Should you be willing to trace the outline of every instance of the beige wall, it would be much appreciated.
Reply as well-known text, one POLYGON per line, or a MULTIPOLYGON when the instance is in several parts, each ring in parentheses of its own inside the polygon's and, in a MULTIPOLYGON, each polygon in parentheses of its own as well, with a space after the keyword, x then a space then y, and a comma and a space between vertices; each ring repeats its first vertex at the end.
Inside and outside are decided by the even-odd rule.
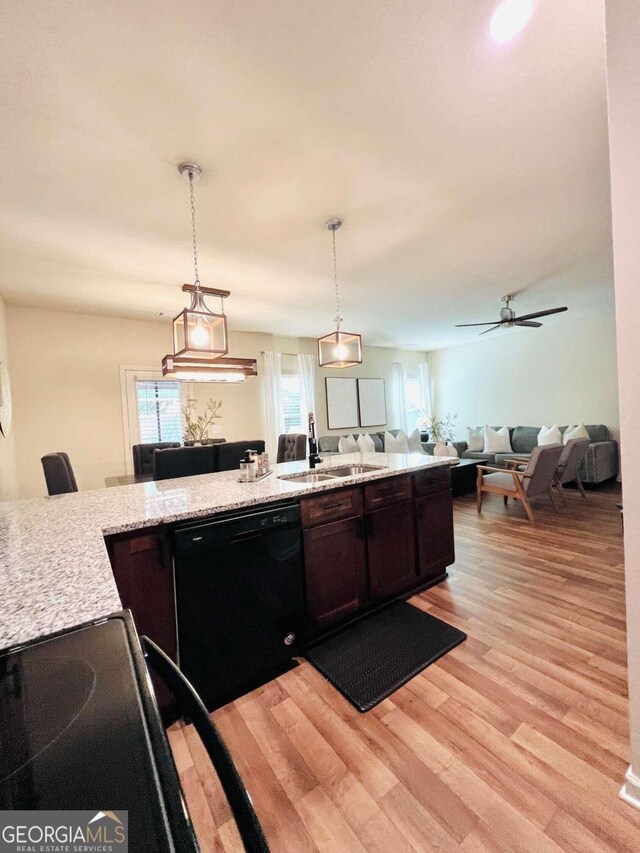
POLYGON ((631 763, 622 792, 626 800, 640 809, 640 448, 636 426, 640 412, 640 329, 640 240, 640 162, 638 158, 638 141, 640 137, 640 3, 636 0, 606 0, 606 11, 610 155, 612 195, 614 266, 618 343, 618 360, 622 448, 622 471, 624 502, 624 527, 631 755, 631 763))
MULTIPOLYGON (((45 488, 40 459, 45 452, 64 450, 69 452, 80 489, 102 488, 105 476, 124 473, 130 449, 125 448, 120 373, 121 366, 160 368, 161 357, 170 349, 170 328, 168 324, 8 306, 6 311, 9 351, 13 366, 14 431, 20 498, 44 495, 45 488)), ((201 407, 209 397, 222 400, 221 435, 228 440, 263 437, 261 381, 250 379, 239 385, 192 383, 188 390, 201 407)), ((275 350, 287 353, 315 352, 315 340, 277 337, 268 334, 230 332, 230 353, 260 360, 262 350, 275 350)), ((389 395, 393 360, 415 361, 424 358, 424 354, 365 346, 363 366, 347 371, 350 376, 384 377, 387 381, 388 427, 395 427, 389 395)), ((338 371, 317 370, 317 410, 319 435, 327 433, 324 376, 345 374, 338 371)))
POLYGON ((466 426, 489 425, 560 425, 579 422, 606 424, 616 436, 619 425, 616 362, 616 334, 612 295, 610 300, 576 318, 571 313, 549 320, 539 329, 519 329, 509 333, 496 332, 494 338, 429 353, 435 392, 434 409, 440 415, 458 413, 456 432, 458 439, 466 440, 466 426))
MULTIPOLYGON (((0 500, 7 500, 14 499, 17 495, 17 482, 15 448, 15 431, 14 427, 9 428, 7 424, 3 424, 5 436, 0 435, 0 500)), ((10 383, 13 379, 9 363, 6 326, 6 311, 4 302, 0 297, 0 363, 7 363, 9 367, 10 383)))

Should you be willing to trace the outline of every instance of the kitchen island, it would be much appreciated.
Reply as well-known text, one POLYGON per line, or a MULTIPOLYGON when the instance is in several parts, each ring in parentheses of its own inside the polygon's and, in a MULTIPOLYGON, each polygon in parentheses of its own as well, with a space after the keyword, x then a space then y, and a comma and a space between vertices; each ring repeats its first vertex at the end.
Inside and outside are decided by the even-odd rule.
MULTIPOLYGON (((328 471, 340 465, 372 465, 375 471, 311 483, 279 478, 307 470, 306 461, 277 465, 271 475, 258 483, 238 483, 239 471, 234 471, 0 504, 0 578, 4 599, 0 613, 0 647, 9 646, 104 616, 125 607, 132 607, 139 631, 154 636, 172 652, 164 629, 158 637, 156 623, 172 631, 165 618, 167 602, 151 601, 170 589, 171 552, 167 550, 167 533, 176 523, 279 502, 301 500, 306 549, 321 551, 319 530, 326 524, 343 523, 346 517, 314 519, 313 499, 328 492, 352 492, 349 519, 356 519, 352 527, 358 533, 358 517, 365 524, 374 523, 373 512, 384 509, 385 495, 364 491, 396 478, 405 480, 395 499, 390 492, 397 522, 386 520, 384 530, 378 527, 381 548, 387 547, 402 514, 396 508, 404 503, 403 518, 412 504, 411 527, 414 532, 426 499, 436 493, 437 517, 449 546, 443 548, 434 571, 441 571, 453 560, 450 492, 448 468, 452 460, 422 455, 360 453, 328 458, 318 470, 328 471), (149 603, 149 613, 157 613, 150 626, 130 596, 149 603), (360 509, 356 492, 364 502, 360 509), (129 555, 123 562, 121 551, 129 555), (155 576, 159 566, 163 575, 155 576)), ((433 552, 441 538, 436 527, 418 524, 414 548, 433 552)), ((312 612, 310 618, 317 628, 334 620, 331 614, 312 612)), ((392 596, 394 580, 380 576, 380 594, 392 596)), ((318 560, 313 560, 312 574, 317 574, 318 560)), ((404 521, 402 528, 406 540, 409 529, 404 521)), ((336 543, 333 535, 324 542, 336 543)))

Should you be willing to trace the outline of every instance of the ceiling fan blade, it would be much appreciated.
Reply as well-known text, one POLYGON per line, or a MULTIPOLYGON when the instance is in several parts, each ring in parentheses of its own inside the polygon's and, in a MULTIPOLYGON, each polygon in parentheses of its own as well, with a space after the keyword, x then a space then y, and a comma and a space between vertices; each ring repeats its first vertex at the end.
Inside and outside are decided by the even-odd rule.
POLYGON ((457 323, 455 327, 469 327, 474 326, 493 325, 500 322, 501 321, 495 321, 494 319, 494 321, 483 323, 458 324, 457 323))
POLYGON ((516 326, 530 327, 535 328, 542 327, 543 324, 538 322, 532 321, 526 321, 516 320, 515 323, 516 326))
POLYGON ((563 312, 569 309, 566 307, 559 307, 561 308, 550 309, 521 316, 516 318, 517 321, 524 320, 528 320, 563 312))
POLYGON ((480 335, 483 335, 487 333, 495 330, 501 327, 502 324, 499 323, 499 324, 493 326, 493 328, 488 329, 480 333, 480 335))

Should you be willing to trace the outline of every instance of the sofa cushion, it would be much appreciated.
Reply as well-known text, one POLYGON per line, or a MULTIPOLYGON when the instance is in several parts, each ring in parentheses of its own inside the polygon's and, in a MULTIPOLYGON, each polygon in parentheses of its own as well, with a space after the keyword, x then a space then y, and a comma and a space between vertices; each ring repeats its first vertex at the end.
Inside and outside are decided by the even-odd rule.
POLYGON ((568 426, 562 433, 562 442, 565 446, 572 439, 585 439, 591 440, 588 432, 584 424, 582 422, 581 424, 568 426))
POLYGON ((604 425, 600 424, 598 425, 586 425, 587 431, 592 442, 610 441, 610 434, 608 428, 604 425))
POLYGON ((368 434, 360 434, 357 439, 357 447, 360 452, 375 452, 375 444, 372 436, 368 434))
POLYGON ((516 426, 513 431, 511 444, 513 452, 518 453, 531 453, 533 449, 537 444, 540 427, 516 426))
POLYGON ((483 430, 478 430, 467 426, 467 439, 468 449, 475 452, 483 452, 484 448, 484 435, 483 430))
POLYGON ((496 430, 487 425, 484 428, 484 451, 490 453, 507 452, 511 452, 512 449, 510 441, 510 435, 509 430, 506 426, 496 430))
POLYGON ((470 451, 466 450, 460 455, 464 459, 475 459, 483 461, 492 462, 495 460, 495 454, 476 451, 470 451))
POLYGON ((319 437, 318 442, 319 451, 322 452, 338 453, 338 448, 339 436, 335 435, 330 435, 328 436, 323 436, 319 437))
POLYGON ((395 437, 392 433, 385 433, 384 450, 385 453, 408 453, 409 451, 408 440, 406 434, 401 430, 396 433, 395 437))
POLYGON ((559 428, 556 423, 551 427, 542 426, 538 434, 537 441, 538 446, 544 446, 554 444, 562 444, 562 436, 559 428))
POLYGON ((339 437, 338 446, 339 453, 357 453, 359 449, 356 436, 352 435, 348 435, 339 437))

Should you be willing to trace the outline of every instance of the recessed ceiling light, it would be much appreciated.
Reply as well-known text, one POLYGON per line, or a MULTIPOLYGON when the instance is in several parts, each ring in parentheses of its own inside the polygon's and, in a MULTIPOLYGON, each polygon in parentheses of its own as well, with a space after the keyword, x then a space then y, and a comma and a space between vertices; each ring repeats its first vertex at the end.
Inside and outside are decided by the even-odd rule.
POLYGON ((500 43, 504 43, 519 33, 526 25, 530 19, 533 12, 533 0, 504 0, 493 13, 490 24, 490 33, 494 40, 500 43))

